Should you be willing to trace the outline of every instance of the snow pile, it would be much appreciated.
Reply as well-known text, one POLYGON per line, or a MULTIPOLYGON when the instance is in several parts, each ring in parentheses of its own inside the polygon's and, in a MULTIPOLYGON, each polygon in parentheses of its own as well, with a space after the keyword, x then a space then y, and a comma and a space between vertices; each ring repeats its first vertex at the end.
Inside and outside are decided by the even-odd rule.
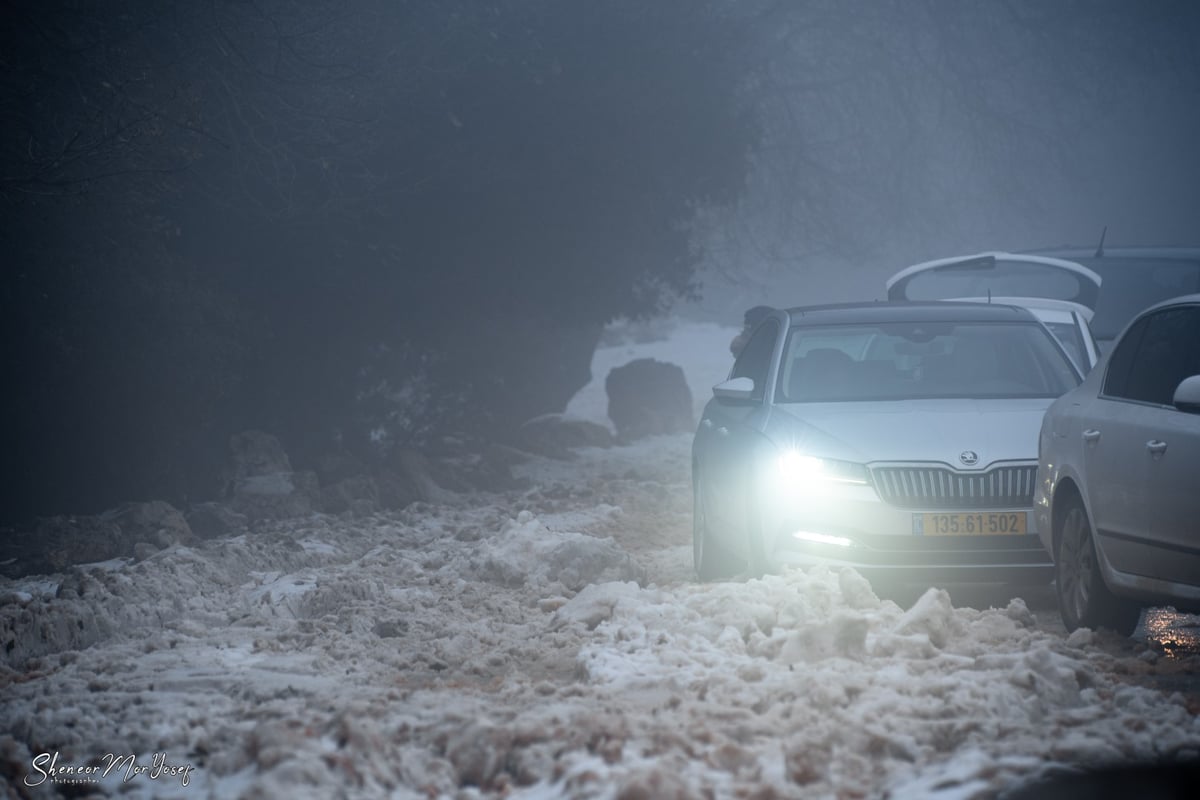
POLYGON ((478 554, 472 557, 469 572, 479 579, 507 586, 517 586, 528 583, 543 585, 555 581, 567 589, 576 591, 591 583, 612 580, 637 580, 641 575, 641 571, 626 552, 611 538, 602 538, 569 531, 553 531, 526 509, 520 512, 515 520, 509 520, 497 534, 482 541, 478 554))
MULTIPOLYGON (((664 592, 623 584, 588 587, 555 615, 593 629, 595 638, 579 654, 588 684, 619 691, 633 732, 628 745, 645 755, 658 749, 664 729, 686 732, 677 748, 689 758, 671 770, 697 792, 713 783, 713 765, 730 773, 731 786, 768 786, 788 797, 801 785, 814 796, 872 794, 882 787, 911 788, 914 796, 975 787, 994 793, 1019 775, 1033 773, 1052 763, 1097 764, 1126 760, 1158 760, 1200 756, 1200 724, 1183 701, 1113 680, 1114 666, 1082 640, 1073 642, 1034 629, 1034 618, 1019 598, 1003 609, 954 609, 944 591, 931 589, 907 612, 868 593, 858 574, 817 569, 754 581, 664 592), (634 714, 638 705, 652 706, 653 714, 634 714)), ((627 757, 605 772, 626 774, 627 757)))

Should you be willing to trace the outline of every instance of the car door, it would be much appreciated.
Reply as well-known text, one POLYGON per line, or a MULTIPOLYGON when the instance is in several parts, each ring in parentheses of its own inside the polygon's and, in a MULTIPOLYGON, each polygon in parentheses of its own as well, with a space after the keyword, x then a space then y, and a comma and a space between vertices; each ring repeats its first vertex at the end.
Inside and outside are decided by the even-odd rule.
POLYGON ((1080 437, 1081 457, 1085 490, 1094 528, 1110 561, 1121 571, 1130 571, 1135 561, 1135 542, 1149 530, 1149 506, 1144 494, 1147 478, 1145 443, 1141 430, 1147 422, 1147 409, 1132 399, 1130 387, 1131 374, 1148 321, 1142 318, 1124 335, 1111 356, 1097 397, 1080 405, 1078 427, 1071 434, 1080 437))
POLYGON ((1153 558, 1153 576, 1174 582, 1200 585, 1200 415, 1175 408, 1172 401, 1175 389, 1183 379, 1200 373, 1200 304, 1163 309, 1151 315, 1133 372, 1134 393, 1153 406, 1147 409, 1148 424, 1144 432, 1147 464, 1146 498, 1150 506, 1151 526, 1146 558, 1153 558))
POLYGON ((754 390, 749 400, 733 401, 714 398, 706 407, 700 426, 706 429, 708 457, 705 469, 710 506, 706 512, 716 521, 712 531, 737 552, 742 552, 746 517, 745 498, 748 459, 761 434, 767 411, 770 376, 782 328, 778 319, 769 319, 758 327, 735 362, 729 379, 744 377, 754 381, 754 390))
POLYGON ((1140 318, 1122 338, 1112 356, 1097 406, 1101 413, 1083 428, 1086 466, 1094 526, 1112 566, 1124 572, 1196 584, 1200 553, 1195 540, 1200 488, 1200 418, 1175 409, 1170 402, 1176 385, 1196 367, 1196 351, 1200 346, 1200 307, 1167 307, 1140 318))

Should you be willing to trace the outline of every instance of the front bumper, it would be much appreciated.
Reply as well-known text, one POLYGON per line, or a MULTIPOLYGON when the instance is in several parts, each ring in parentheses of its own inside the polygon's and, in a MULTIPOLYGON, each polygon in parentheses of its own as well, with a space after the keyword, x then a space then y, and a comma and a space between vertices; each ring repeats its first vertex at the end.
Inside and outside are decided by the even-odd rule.
POLYGON ((830 484, 818 486, 776 488, 763 519, 768 559, 776 565, 851 567, 869 576, 880 576, 896 580, 928 582, 1048 582, 1054 573, 1052 563, 1036 532, 1036 521, 1031 507, 949 507, 944 503, 898 507, 881 499, 872 484, 830 484), (913 518, 924 513, 987 515, 996 513, 1025 515, 1026 534, 937 535, 920 532, 923 526, 913 518))

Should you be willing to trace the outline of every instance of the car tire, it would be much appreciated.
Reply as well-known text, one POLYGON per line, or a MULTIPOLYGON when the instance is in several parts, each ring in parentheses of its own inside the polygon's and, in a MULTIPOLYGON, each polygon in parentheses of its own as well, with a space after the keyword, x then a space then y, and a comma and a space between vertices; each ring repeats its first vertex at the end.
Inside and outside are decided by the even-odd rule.
POLYGON ((696 574, 701 582, 730 577, 737 572, 733 567, 734 561, 727 550, 714 541, 708 524, 705 506, 702 481, 698 475, 693 479, 693 555, 696 574))
POLYGON ((1124 636, 1132 634, 1139 622, 1141 610, 1139 606, 1112 594, 1102 576, 1092 528, 1082 501, 1073 495, 1066 500, 1067 504, 1059 525, 1055 558, 1055 574, 1056 592, 1061 618, 1068 632, 1083 627, 1094 629, 1104 627, 1124 636))

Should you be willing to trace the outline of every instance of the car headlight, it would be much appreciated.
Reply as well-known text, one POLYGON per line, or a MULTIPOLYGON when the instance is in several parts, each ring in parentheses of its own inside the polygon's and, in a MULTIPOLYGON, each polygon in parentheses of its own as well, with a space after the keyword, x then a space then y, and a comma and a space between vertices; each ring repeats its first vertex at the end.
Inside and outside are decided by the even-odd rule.
POLYGON ((800 484, 819 482, 828 482, 852 484, 867 484, 869 479, 865 464, 833 459, 820 458, 804 454, 799 451, 790 449, 782 452, 777 458, 777 475, 785 484, 793 486, 800 484))

